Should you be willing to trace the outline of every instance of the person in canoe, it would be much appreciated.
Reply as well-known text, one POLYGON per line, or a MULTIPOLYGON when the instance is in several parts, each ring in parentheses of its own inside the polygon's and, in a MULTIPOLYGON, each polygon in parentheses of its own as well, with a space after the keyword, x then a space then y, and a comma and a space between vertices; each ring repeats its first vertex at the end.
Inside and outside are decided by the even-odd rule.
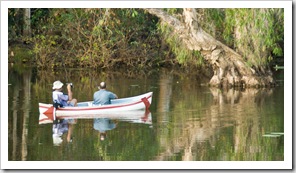
POLYGON ((93 96, 94 101, 93 102, 94 105, 102 105, 111 104, 111 99, 117 99, 118 97, 117 95, 112 92, 107 90, 106 88, 106 84, 105 82, 101 82, 98 88, 99 88, 99 91, 96 91, 93 96))
POLYGON ((77 99, 73 98, 73 94, 71 88, 71 84, 67 84, 67 90, 68 94, 64 94, 62 91, 63 88, 62 88, 64 84, 60 81, 58 80, 53 83, 53 91, 52 93, 53 103, 57 103, 63 107, 72 106, 77 106, 77 99))

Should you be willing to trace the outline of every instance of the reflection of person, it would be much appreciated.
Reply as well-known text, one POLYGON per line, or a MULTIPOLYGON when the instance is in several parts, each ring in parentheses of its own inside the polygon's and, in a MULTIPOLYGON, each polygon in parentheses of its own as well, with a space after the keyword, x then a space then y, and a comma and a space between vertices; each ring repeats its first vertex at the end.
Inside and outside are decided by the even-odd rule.
POLYGON ((53 144, 57 146, 59 146, 63 141, 62 137, 63 135, 63 134, 67 133, 67 135, 66 139, 68 143, 72 142, 72 133, 74 124, 76 124, 77 120, 71 119, 60 119, 58 123, 54 123, 53 126, 52 130, 53 134, 52 136, 53 140, 53 144))
POLYGON ((107 90, 106 89, 106 84, 105 82, 101 82, 99 87, 99 91, 96 91, 93 96, 94 102, 93 100, 93 104, 98 105, 102 105, 111 104, 111 99, 116 99, 118 98, 117 95, 107 90))
POLYGON ((100 140, 103 141, 105 140, 106 136, 107 136, 106 131, 111 130, 115 128, 117 123, 114 123, 111 119, 107 118, 95 118, 94 121, 94 129, 99 131, 100 136, 100 140))
POLYGON ((53 84, 53 88, 51 89, 55 90, 52 92, 53 101, 54 103, 56 102, 64 107, 67 106, 77 106, 77 99, 73 98, 73 94, 71 90, 71 84, 68 84, 67 87, 68 95, 63 93, 62 90, 62 88, 64 84, 60 81, 55 81, 53 84))
POLYGON ((77 120, 71 119, 60 119, 58 123, 54 123, 52 127, 52 134, 53 144, 56 146, 58 146, 62 144, 63 140, 62 138, 63 134, 67 133, 67 141, 68 143, 72 142, 72 137, 73 125, 76 124, 77 120))

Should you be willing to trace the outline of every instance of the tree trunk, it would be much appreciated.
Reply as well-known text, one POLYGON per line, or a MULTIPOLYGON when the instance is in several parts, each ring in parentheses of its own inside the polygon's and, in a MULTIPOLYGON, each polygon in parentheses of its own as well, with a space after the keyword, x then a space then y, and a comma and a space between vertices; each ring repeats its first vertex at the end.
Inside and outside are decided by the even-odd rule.
POLYGON ((242 56, 227 46, 215 39, 203 30, 199 25, 197 21, 197 15, 195 9, 185 8, 183 10, 183 22, 172 16, 160 9, 144 9, 151 14, 155 15, 165 22, 173 28, 176 35, 178 35, 186 47, 191 50, 196 50, 200 52, 204 58, 212 67, 214 74, 209 83, 209 85, 213 86, 222 87, 234 86, 247 87, 269 86, 274 84, 271 71, 266 68, 256 69, 256 70, 247 65, 247 63, 243 60, 242 56))
POLYGON ((31 75, 31 71, 27 71, 29 72, 24 73, 23 83, 24 93, 24 98, 23 103, 24 101, 23 110, 23 120, 22 139, 22 144, 21 149, 22 157, 22 161, 26 161, 27 160, 28 152, 28 128, 30 111, 30 107, 31 89, 31 82, 30 84, 32 73, 31 75))
POLYGON ((24 11, 24 26, 23 35, 29 37, 31 37, 31 24, 30 17, 31 19, 30 15, 31 11, 30 8, 25 8, 24 11))

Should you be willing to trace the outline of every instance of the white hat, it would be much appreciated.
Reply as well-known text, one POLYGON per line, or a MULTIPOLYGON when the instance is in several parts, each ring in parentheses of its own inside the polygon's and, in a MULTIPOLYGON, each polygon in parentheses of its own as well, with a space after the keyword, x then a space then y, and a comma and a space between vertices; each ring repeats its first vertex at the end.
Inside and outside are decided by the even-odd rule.
POLYGON ((62 88, 63 84, 61 81, 55 81, 53 84, 53 88, 51 89, 58 89, 62 88))

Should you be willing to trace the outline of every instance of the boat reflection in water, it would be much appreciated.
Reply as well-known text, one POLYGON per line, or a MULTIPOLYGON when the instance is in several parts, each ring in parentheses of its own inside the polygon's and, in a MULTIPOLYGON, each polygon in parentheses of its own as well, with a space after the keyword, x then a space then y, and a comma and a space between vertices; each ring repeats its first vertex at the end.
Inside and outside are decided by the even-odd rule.
POLYGON ((75 125, 78 119, 93 119, 93 128, 99 132, 100 139, 101 141, 105 140, 107 135, 107 131, 114 129, 117 125, 119 121, 123 121, 133 123, 138 123, 152 125, 152 116, 150 110, 136 110, 134 111, 123 111, 114 113, 94 114, 80 114, 68 116, 63 117, 63 116, 58 117, 54 121, 52 114, 42 114, 44 113, 39 114, 39 124, 53 124, 52 133, 53 131, 53 145, 57 146, 61 145, 63 141, 63 134, 67 134, 66 141, 71 144, 72 140, 72 132, 75 125))

